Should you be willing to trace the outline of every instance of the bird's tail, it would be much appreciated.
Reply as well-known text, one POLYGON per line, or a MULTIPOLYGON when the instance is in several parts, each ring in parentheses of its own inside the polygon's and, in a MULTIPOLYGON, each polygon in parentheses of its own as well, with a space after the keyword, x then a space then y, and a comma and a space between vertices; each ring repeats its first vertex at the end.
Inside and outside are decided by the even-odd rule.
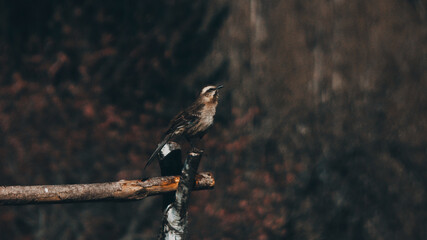
POLYGON ((157 148, 156 149, 150 157, 147 162, 144 168, 144 170, 148 167, 157 156, 160 151, 163 147, 171 138, 173 134, 169 134, 165 136, 162 142, 159 143, 157 148))

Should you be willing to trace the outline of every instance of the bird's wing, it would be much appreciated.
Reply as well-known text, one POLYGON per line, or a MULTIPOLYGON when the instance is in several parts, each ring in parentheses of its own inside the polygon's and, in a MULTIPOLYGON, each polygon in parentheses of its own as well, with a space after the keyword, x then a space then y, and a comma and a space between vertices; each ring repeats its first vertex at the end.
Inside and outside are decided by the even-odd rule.
POLYGON ((192 126, 197 122, 200 117, 200 112, 203 106, 204 105, 193 105, 189 107, 185 110, 181 112, 172 119, 169 126, 168 131, 166 132, 162 142, 159 143, 156 149, 150 157, 145 166, 144 169, 156 158, 158 154, 166 143, 180 133, 180 129, 184 130, 192 126))
POLYGON ((171 120, 168 130, 165 134, 166 135, 173 133, 182 128, 186 128, 187 129, 193 126, 200 118, 200 112, 203 106, 203 105, 199 104, 197 105, 192 105, 177 115, 171 120))

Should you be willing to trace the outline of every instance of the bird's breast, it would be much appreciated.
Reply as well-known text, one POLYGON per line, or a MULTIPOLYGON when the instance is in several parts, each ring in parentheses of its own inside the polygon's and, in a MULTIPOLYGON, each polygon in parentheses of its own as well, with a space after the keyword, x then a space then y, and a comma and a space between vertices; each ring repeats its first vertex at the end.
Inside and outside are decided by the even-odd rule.
POLYGON ((201 126, 198 126, 203 129, 203 128, 207 128, 212 125, 214 117, 216 110, 215 106, 207 105, 202 109, 200 123, 201 126))
POLYGON ((200 119, 196 124, 195 126, 188 130, 191 135, 196 135, 200 133, 201 132, 205 132, 213 123, 214 117, 216 110, 216 105, 205 105, 201 111, 200 114, 200 119))

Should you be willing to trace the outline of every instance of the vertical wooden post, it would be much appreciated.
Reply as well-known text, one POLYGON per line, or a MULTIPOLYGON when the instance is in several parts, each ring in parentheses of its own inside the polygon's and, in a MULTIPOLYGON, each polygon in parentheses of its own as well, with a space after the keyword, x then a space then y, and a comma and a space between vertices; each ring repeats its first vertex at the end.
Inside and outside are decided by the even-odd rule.
POLYGON ((195 178, 202 154, 202 150, 197 152, 190 152, 185 162, 181 175, 181 179, 179 183, 178 188, 175 194, 175 201, 167 206, 164 211, 163 220, 163 225, 160 232, 158 239, 185 239, 188 227, 187 212, 190 193, 193 188, 195 182, 195 178))

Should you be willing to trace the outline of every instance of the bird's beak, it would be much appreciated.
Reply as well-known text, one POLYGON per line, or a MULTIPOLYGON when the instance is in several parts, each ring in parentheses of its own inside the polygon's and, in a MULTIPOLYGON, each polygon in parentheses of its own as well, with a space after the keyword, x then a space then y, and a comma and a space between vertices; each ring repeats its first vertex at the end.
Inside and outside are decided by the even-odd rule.
POLYGON ((222 86, 224 85, 220 85, 216 87, 216 90, 218 90, 224 87, 222 86))

